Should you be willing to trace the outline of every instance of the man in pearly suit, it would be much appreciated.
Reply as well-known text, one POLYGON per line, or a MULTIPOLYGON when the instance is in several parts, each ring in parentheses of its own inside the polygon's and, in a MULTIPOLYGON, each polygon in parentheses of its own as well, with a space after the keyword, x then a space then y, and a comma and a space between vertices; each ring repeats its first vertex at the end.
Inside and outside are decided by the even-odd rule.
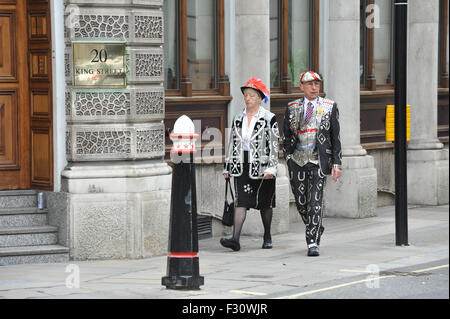
POLYGON ((304 93, 304 97, 289 103, 285 112, 284 127, 283 149, 289 172, 290 181, 297 209, 306 227, 306 239, 308 250, 308 256, 319 256, 320 239, 324 229, 322 223, 323 191, 327 175, 331 175, 336 183, 341 173, 341 146, 339 134, 340 129, 339 122, 339 115, 337 104, 333 101, 319 96, 320 88, 322 80, 319 74, 311 71, 305 71, 300 77, 300 88, 304 93))

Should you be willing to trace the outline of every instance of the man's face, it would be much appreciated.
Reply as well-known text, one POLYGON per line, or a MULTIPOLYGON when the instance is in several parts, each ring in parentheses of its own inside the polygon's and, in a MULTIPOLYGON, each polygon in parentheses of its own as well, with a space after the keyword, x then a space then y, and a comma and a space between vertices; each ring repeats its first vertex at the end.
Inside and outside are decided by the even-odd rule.
POLYGON ((319 81, 309 81, 311 82, 300 83, 300 89, 303 91, 306 98, 311 101, 316 99, 319 95, 321 82, 319 81))

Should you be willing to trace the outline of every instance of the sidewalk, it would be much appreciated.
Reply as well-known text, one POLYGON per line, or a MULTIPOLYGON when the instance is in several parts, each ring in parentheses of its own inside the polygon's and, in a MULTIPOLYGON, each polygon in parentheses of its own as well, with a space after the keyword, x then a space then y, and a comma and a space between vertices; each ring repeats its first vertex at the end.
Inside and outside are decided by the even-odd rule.
POLYGON ((449 255, 449 206, 410 206, 408 212, 409 246, 403 247, 395 246, 395 207, 391 206, 378 208, 376 217, 361 219, 324 218, 325 232, 321 241, 321 256, 307 258, 303 224, 292 224, 289 233, 273 236, 274 247, 271 251, 261 249, 262 239, 254 237, 241 237, 241 251, 234 252, 219 245, 219 237, 199 241, 200 272, 206 281, 200 290, 190 291, 169 290, 161 285, 161 278, 166 275, 167 256, 139 260, 99 261, 71 261, 72 268, 65 269, 69 264, 38 264, 0 266, 0 298, 22 299, 27 298, 67 298, 71 299, 122 298, 210 299, 267 298, 274 296, 282 296, 296 288, 311 287, 329 281, 351 278, 375 265, 380 271, 423 264, 448 259, 449 255), (71 283, 76 271, 72 269, 79 269, 80 277, 79 288, 67 288, 66 280, 71 283))

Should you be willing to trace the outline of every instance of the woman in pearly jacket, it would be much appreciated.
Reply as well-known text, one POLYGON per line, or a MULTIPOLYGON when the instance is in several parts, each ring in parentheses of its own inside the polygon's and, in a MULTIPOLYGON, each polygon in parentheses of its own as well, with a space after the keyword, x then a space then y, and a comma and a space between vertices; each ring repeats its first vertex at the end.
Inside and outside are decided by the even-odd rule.
POLYGON ((269 93, 262 81, 256 78, 252 78, 241 88, 246 106, 244 110, 238 113, 233 119, 231 135, 223 174, 225 178, 234 177, 235 199, 235 205, 233 233, 231 238, 224 238, 220 240, 221 245, 236 251, 240 250, 240 235, 247 212, 250 208, 260 210, 262 220, 264 228, 263 249, 272 249, 271 228, 272 215, 275 204, 275 188, 279 149, 279 130, 275 115, 261 106, 262 100, 267 101, 269 93))

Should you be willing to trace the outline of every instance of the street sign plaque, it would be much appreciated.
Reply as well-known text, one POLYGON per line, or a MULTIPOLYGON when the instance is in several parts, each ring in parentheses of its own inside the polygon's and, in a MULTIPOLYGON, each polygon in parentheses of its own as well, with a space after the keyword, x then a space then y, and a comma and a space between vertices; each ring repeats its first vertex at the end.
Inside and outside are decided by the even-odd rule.
POLYGON ((72 57, 73 61, 72 79, 74 88, 126 88, 126 56, 125 43, 109 42, 72 42, 72 57))

